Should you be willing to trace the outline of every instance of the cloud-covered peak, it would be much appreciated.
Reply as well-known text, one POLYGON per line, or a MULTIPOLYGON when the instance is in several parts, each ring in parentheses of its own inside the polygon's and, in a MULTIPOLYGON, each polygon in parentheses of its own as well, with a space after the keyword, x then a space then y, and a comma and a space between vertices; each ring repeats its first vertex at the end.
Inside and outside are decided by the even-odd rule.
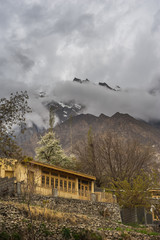
MULTIPOLYGON (((33 92, 46 91, 50 98, 53 93, 59 98, 61 93, 63 98, 67 99, 74 98, 79 102, 82 98, 82 103, 86 104, 88 111, 96 115, 102 112, 108 115, 112 115, 118 111, 125 113, 126 112, 136 117, 140 117, 144 119, 159 118, 159 85, 156 79, 160 74, 160 19, 159 15, 160 9, 160 0, 123 0, 113 1, 103 0, 99 1, 61 0, 21 0, 7 0, 0 3, 0 50, 1 54, 0 59, 0 97, 6 96, 11 92, 24 89, 28 91, 31 99, 35 99, 33 92), (77 86, 71 82, 75 75, 82 79, 90 78, 93 83, 97 82, 106 83, 113 88, 117 85, 127 91, 111 92, 106 94, 106 91, 100 87, 95 88, 94 84, 88 88, 85 86, 77 86), (63 81, 71 81, 64 83, 63 81)), ((46 112, 37 103, 39 115, 46 112)), ((33 109, 37 111, 36 104, 36 100, 34 100, 33 109)))

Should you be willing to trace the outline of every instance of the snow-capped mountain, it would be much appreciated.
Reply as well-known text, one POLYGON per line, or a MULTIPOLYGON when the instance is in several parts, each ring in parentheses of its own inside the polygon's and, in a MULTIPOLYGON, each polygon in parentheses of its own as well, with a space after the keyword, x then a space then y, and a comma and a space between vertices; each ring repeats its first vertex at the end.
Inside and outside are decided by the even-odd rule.
POLYGON ((90 106, 94 114, 97 115, 94 111, 98 108, 95 106, 93 98, 90 101, 90 90, 95 92, 91 95, 94 96, 96 93, 97 97, 101 91, 106 95, 110 92, 114 92, 119 91, 120 88, 117 90, 111 87, 106 83, 99 82, 97 83, 92 83, 89 79, 82 80, 78 78, 74 78, 73 81, 68 83, 64 86, 57 83, 56 87, 52 89, 52 92, 47 91, 41 90, 34 92, 32 92, 31 100, 31 104, 32 112, 27 119, 29 127, 35 124, 36 125, 41 128, 47 128, 48 126, 49 109, 53 110, 55 117, 56 123, 60 124, 64 122, 70 118, 78 115, 82 113, 86 113, 90 112, 90 106))
MULTIPOLYGON (((17 141, 24 150, 25 154, 32 156, 36 155, 35 154, 34 150, 37 145, 38 138, 46 132, 47 127, 41 127, 45 121, 49 122, 49 110, 51 107, 54 112, 56 120, 56 125, 54 130, 62 145, 66 152, 70 151, 71 142, 75 143, 81 139, 84 139, 87 135, 88 130, 91 126, 95 134, 104 134, 108 132, 113 132, 123 137, 136 139, 144 144, 148 144, 156 146, 157 149, 160 149, 160 132, 159 125, 155 126, 154 121, 150 124, 140 119, 140 113, 137 118, 133 118, 130 114, 125 114, 121 111, 115 114, 115 110, 124 103, 124 107, 129 106, 128 111, 135 106, 136 99, 135 96, 135 92, 122 90, 118 86, 114 88, 110 87, 107 83, 93 83, 87 79, 85 80, 74 78, 73 82, 68 83, 64 83, 64 85, 57 85, 56 89, 49 95, 47 91, 40 91, 36 96, 36 103, 34 104, 33 115, 28 119, 33 122, 27 129, 23 136, 21 133, 17 137, 17 141), (125 101, 125 95, 129 96, 132 101, 132 106, 125 101), (39 121, 37 117, 40 116, 42 125, 38 125, 39 121), (103 114, 110 111, 110 114, 103 114), (110 101, 112 100, 116 100, 118 102, 110 101), (88 114, 89 110, 92 114, 88 114)), ((141 110, 139 106, 139 113, 143 112, 144 108, 141 110)))
POLYGON ((59 120, 59 123, 62 123, 70 118, 74 116, 76 116, 81 113, 82 113, 84 108, 86 107, 84 106, 83 106, 74 102, 74 100, 72 100, 68 102, 60 102, 52 101, 47 104, 47 106, 49 109, 52 108, 54 112, 54 113, 59 120))

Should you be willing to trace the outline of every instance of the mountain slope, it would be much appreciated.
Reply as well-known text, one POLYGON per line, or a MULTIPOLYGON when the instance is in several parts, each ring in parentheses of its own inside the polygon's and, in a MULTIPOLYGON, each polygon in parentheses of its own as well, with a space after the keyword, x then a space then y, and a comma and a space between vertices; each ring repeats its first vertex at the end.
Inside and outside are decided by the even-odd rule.
POLYGON ((118 136, 136 140, 144 144, 155 145, 159 150, 160 146, 160 130, 154 127, 143 121, 134 119, 134 118, 127 114, 116 113, 112 117, 108 117, 102 114, 98 117, 88 114, 85 115, 83 114, 77 116, 72 119, 72 122, 67 121, 60 125, 55 128, 55 131, 61 142, 64 149, 68 151, 72 143, 73 147, 77 141, 85 139, 87 136, 88 131, 91 126, 92 132, 96 134, 106 134, 110 132, 118 135, 118 136))
MULTIPOLYGON (((81 114, 77 116, 73 117, 58 125, 54 129, 57 137, 59 138, 62 145, 66 152, 71 152, 71 148, 73 148, 78 141, 83 140, 87 138, 88 131, 91 126, 93 134, 105 134, 110 133, 118 134, 119 137, 124 137, 128 139, 133 139, 145 144, 153 146, 153 144, 158 151, 160 148, 160 129, 157 128, 141 120, 137 120, 129 115, 127 114, 116 113, 111 117, 106 116, 102 113, 99 117, 89 114, 81 114)), ((18 136, 17 140, 20 146, 24 149, 25 153, 34 156, 34 150, 37 145, 37 141, 40 135, 44 134, 45 130, 39 131, 36 127, 27 129, 24 135, 18 136)))

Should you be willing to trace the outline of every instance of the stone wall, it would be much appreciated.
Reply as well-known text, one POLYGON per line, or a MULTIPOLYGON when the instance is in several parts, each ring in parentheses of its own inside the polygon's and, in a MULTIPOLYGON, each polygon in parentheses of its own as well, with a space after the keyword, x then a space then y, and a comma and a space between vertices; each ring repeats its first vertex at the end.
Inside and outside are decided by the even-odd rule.
POLYGON ((0 196, 10 195, 10 196, 15 194, 15 180, 14 176, 13 178, 4 177, 6 178, 0 178, 0 196))
MULTIPOLYGON (((139 233, 132 228, 115 222, 111 222, 110 219, 107 220, 102 217, 88 216, 84 218, 81 216, 76 216, 72 213, 70 219, 69 216, 61 216, 61 218, 57 218, 55 215, 53 219, 44 219, 43 214, 36 218, 30 215, 29 210, 28 211, 24 208, 24 204, 19 204, 11 201, 18 199, 11 198, 5 199, 8 201, 4 202, 4 197, 2 203, 0 200, 0 239, 7 239, 40 240, 45 240, 43 239, 52 240, 62 240, 66 239, 71 240, 83 240, 121 240, 119 239, 127 240, 160 240, 160 236, 153 236, 145 234, 139 233), (65 230, 66 238, 64 237, 63 230, 65 230), (68 234, 70 230, 71 238, 68 234), (6 238, 6 234, 11 235, 6 238), (73 236, 73 232, 77 234, 73 236), (78 233, 81 237, 77 237, 78 233), (130 229, 128 232, 128 227, 130 229), (87 233, 84 235, 85 231, 87 233), (77 219, 74 218, 77 217, 77 219)), ((151 228, 150 231, 154 231, 151 228)), ((33 207, 36 208, 35 204, 33 207)))
POLYGON ((101 202, 96 202, 84 200, 70 199, 63 198, 57 197, 37 196, 37 195, 33 197, 33 201, 38 205, 43 205, 45 199, 46 205, 47 203, 47 208, 49 208, 53 209, 57 211, 72 213, 82 214, 96 216, 101 216, 108 217, 113 221, 121 222, 120 209, 118 204, 107 203, 101 202))

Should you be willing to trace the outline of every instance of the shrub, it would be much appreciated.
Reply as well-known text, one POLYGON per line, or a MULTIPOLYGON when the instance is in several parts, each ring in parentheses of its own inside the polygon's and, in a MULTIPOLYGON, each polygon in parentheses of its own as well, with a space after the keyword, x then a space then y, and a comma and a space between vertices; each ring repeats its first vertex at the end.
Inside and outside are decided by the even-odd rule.
POLYGON ((62 231, 62 235, 65 240, 67 240, 71 238, 71 236, 70 229, 65 227, 63 227, 62 231))
POLYGON ((9 240, 10 236, 7 232, 1 232, 0 235, 0 240, 9 240))
POLYGON ((22 239, 19 233, 13 233, 12 235, 12 239, 15 240, 21 240, 22 239))
POLYGON ((75 240, 102 240, 102 237, 97 233, 92 232, 92 231, 87 230, 83 230, 79 232, 73 232, 72 235, 75 240))

